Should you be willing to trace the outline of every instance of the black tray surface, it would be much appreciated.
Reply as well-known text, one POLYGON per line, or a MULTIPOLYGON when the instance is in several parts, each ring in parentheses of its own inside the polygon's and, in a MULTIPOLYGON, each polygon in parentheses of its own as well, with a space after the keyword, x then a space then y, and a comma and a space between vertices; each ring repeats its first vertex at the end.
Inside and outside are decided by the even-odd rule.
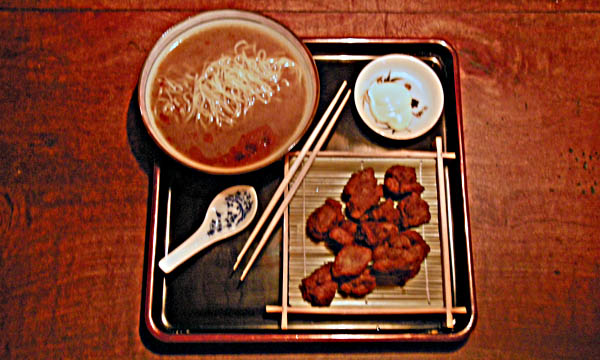
MULTIPOLYGON (((196 340, 202 338, 193 335, 228 333, 239 334, 280 334, 279 314, 266 314, 264 306, 281 304, 282 270, 282 225, 277 228, 244 282, 238 282, 242 271, 232 272, 232 267, 252 228, 206 249, 165 277, 156 264, 165 254, 165 246, 172 250, 197 229, 212 198, 221 190, 237 184, 247 184, 255 187, 259 195, 259 208, 255 222, 282 180, 284 169, 283 160, 258 171, 238 176, 218 176, 201 173, 184 167, 164 157, 155 164, 160 174, 154 190, 159 197, 154 215, 157 220, 153 246, 149 247, 154 259, 154 266, 148 266, 151 288, 147 290, 147 317, 156 327, 153 331, 185 341, 186 335, 196 340)), ((315 118, 319 119, 344 80, 348 80, 348 87, 353 88, 355 79, 362 68, 374 57, 392 53, 409 54, 420 58, 430 65, 441 79, 444 88, 445 106, 441 120, 427 133, 412 141, 390 141, 374 133, 361 122, 351 97, 342 113, 324 150, 354 151, 361 149, 386 150, 407 149, 435 151, 435 137, 442 136, 444 143, 444 151, 456 153, 457 159, 447 163, 450 182, 450 194, 453 223, 453 293, 455 306, 465 306, 469 312, 465 315, 457 315, 454 329, 444 329, 444 316, 397 316, 386 319, 397 325, 394 332, 434 334, 463 331, 472 320, 472 295, 466 210, 463 186, 461 128, 455 74, 456 59, 446 43, 435 41, 335 41, 313 40, 305 43, 315 58, 320 77, 321 93, 320 104, 315 118)), ((335 324, 336 318, 290 316, 290 322, 330 321, 335 324)), ((252 245, 241 267, 243 268, 253 250, 252 245)), ((334 334, 342 330, 330 330, 325 333, 334 334)), ((294 149, 298 150, 303 143, 303 139, 294 149)), ((352 321, 366 321, 358 317, 352 321)))

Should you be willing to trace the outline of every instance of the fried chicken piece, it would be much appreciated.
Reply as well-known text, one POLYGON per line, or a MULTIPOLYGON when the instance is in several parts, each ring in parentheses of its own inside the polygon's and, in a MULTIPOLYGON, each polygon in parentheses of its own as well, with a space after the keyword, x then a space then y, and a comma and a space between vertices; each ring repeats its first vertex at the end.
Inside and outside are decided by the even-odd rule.
POLYGON ((330 230, 337 226, 344 220, 344 216, 342 212, 342 205, 334 199, 328 198, 322 206, 314 210, 309 216, 307 220, 306 229, 309 236, 318 241, 326 239, 330 230))
POLYGON ((365 296, 370 293, 375 289, 376 285, 376 278, 371 274, 370 269, 367 268, 357 277, 350 280, 346 282, 340 284, 339 288, 341 295, 356 297, 361 297, 365 296))
POLYGON ((342 196, 346 203, 350 218, 358 219, 368 210, 379 202, 379 200, 383 195, 383 189, 381 185, 378 185, 372 168, 367 168, 367 169, 353 173, 347 184, 344 186, 342 196))
POLYGON ((389 193, 395 196, 401 196, 410 192, 420 194, 424 191, 424 187, 417 182, 415 168, 399 165, 395 165, 386 170, 384 177, 384 186, 389 193))
POLYGON ((329 306, 331 303, 338 289, 338 283, 333 280, 331 271, 333 263, 332 262, 328 262, 317 269, 307 277, 302 280, 300 287, 303 299, 309 302, 314 306, 329 306))
POLYGON ((354 236, 343 228, 338 226, 332 229, 329 233, 329 239, 336 245, 342 246, 346 246, 354 244, 355 238, 354 236))
POLYGON ((374 248, 388 240, 391 237, 400 233, 398 226, 396 224, 388 222, 361 222, 360 227, 361 232, 364 238, 364 242, 366 242, 370 247, 374 248))
POLYGON ((408 230, 395 236, 393 236, 387 241, 373 250, 373 260, 374 258, 373 270, 382 273, 395 274, 398 278, 397 283, 402 285, 409 279, 414 277, 419 272, 421 264, 431 249, 418 232, 408 230))
POLYGON ((369 248, 357 245, 350 245, 345 247, 336 255, 332 269, 332 275, 336 278, 340 278, 355 277, 361 274, 367 267, 372 258, 372 252, 369 248))
POLYGON ((401 224, 405 229, 430 222, 431 216, 428 203, 420 197, 420 195, 416 193, 411 193, 410 195, 403 199, 398 204, 398 209, 401 215, 401 224))
POLYGON ((394 205, 394 201, 388 198, 384 201, 380 203, 375 207, 371 210, 361 216, 360 221, 381 221, 395 223, 399 223, 401 216, 400 212, 394 205))
POLYGON ((348 220, 344 220, 342 223, 341 227, 353 236, 355 236, 358 230, 358 224, 352 221, 348 220))
POLYGON ((344 220, 341 225, 335 227, 329 231, 329 238, 334 244, 334 245, 342 247, 354 244, 357 231, 358 225, 352 221, 344 220))

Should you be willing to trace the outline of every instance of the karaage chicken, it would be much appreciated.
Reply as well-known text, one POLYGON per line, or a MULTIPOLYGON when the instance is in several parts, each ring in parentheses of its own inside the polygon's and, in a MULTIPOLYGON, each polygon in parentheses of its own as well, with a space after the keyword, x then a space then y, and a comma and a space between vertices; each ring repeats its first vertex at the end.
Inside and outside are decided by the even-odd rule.
POLYGON ((430 251, 430 247, 423 239, 420 234, 412 230, 408 230, 395 236, 393 236, 387 241, 373 250, 373 258, 374 262, 372 268, 377 272, 398 275, 398 282, 401 286, 409 279, 415 276, 419 272, 421 264, 430 251))
POLYGON ((358 276, 365 270, 372 259, 372 250, 369 248, 357 245, 352 245, 342 248, 335 258, 332 269, 332 275, 336 278, 345 278, 358 276))
POLYGON ((378 204, 380 199, 383 195, 383 189, 381 185, 378 185, 372 168, 368 168, 352 174, 348 182, 343 189, 342 198, 346 203, 348 213, 351 218, 358 219, 368 210, 372 207, 378 204))
POLYGON ((384 185, 386 190, 392 195, 397 197, 411 192, 414 193, 420 194, 424 191, 424 187, 417 182, 415 168, 399 165, 395 165, 386 170, 384 177, 384 185))
POLYGON ((367 268, 357 277, 350 280, 339 285, 339 290, 342 295, 350 296, 355 297, 361 297, 365 296, 373 291, 376 287, 376 278, 371 274, 370 269, 367 268))
POLYGON ((411 193, 410 195, 402 199, 398 204, 398 209, 401 215, 401 223, 404 229, 421 225, 430 222, 431 216, 428 203, 420 197, 420 195, 416 193, 411 193))
POLYGON ((308 218, 306 228, 308 235, 315 240, 320 241, 326 239, 330 230, 339 225, 345 219, 342 210, 342 205, 334 199, 328 198, 323 205, 313 211, 308 218))
POLYGON ((300 287, 303 299, 309 302, 314 306, 329 306, 334 298, 338 288, 338 283, 333 280, 331 271, 333 263, 332 262, 328 262, 317 269, 307 277, 302 280, 300 287))

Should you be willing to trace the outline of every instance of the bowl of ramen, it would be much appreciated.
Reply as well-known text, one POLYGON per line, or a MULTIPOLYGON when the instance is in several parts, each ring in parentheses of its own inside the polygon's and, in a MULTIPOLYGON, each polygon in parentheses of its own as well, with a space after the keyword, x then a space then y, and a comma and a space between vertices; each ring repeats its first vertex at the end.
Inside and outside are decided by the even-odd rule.
POLYGON ((139 104, 144 123, 154 141, 170 156, 189 167, 212 174, 241 174, 262 168, 280 159, 294 146, 307 130, 317 109, 319 97, 319 79, 315 63, 308 49, 291 31, 273 20, 255 13, 235 10, 218 10, 205 12, 185 20, 165 32, 150 52, 141 73, 139 87, 139 104))

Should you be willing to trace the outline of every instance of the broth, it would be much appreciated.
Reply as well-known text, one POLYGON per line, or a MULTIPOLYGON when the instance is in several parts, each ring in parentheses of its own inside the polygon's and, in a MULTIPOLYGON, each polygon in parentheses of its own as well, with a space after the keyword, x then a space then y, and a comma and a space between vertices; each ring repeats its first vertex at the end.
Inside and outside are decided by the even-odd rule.
POLYGON ((298 129, 299 122, 312 110, 306 83, 306 72, 297 54, 282 39, 256 25, 232 21, 211 25, 182 40, 165 55, 156 72, 152 86, 150 104, 156 125, 164 137, 174 148, 192 159, 212 166, 233 167, 249 164, 263 159, 284 146, 289 145, 291 138, 299 136, 304 129, 298 129), (188 115, 189 107, 178 101, 171 103, 168 112, 163 104, 165 96, 161 88, 165 86, 166 79, 183 79, 186 73, 201 76, 206 73, 207 65, 225 55, 235 57, 234 50, 243 40, 247 43, 249 56, 255 56, 252 46, 256 45, 256 51, 264 50, 267 58, 284 58, 291 61, 292 66, 282 68, 280 78, 273 87, 273 91, 266 104, 259 98, 250 105, 244 103, 244 111, 237 116, 231 116, 232 125, 225 122, 219 124, 210 117, 204 117, 200 122, 200 115, 193 113, 190 119, 183 119, 182 114, 188 115))

